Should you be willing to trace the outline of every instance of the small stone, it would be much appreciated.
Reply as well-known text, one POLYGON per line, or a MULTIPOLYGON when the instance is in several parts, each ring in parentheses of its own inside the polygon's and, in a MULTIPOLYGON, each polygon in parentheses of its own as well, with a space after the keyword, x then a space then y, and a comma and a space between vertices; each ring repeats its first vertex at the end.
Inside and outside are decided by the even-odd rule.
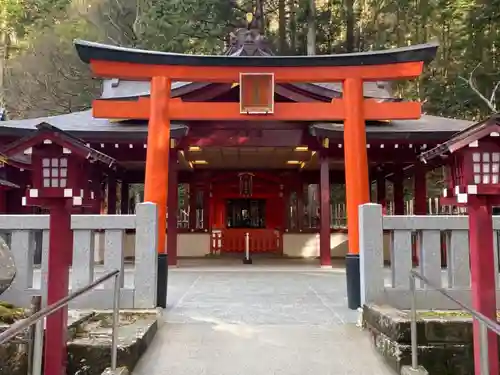
POLYGON ((13 306, 10 304, 0 301, 0 323, 12 324, 13 323, 18 320, 25 318, 26 316, 25 310, 21 308, 17 308, 13 306))
POLYGON ((102 375, 128 375, 130 374, 127 368, 125 367, 122 367, 118 368, 114 371, 110 370, 112 369, 110 368, 105 369, 102 375))
POLYGON ((428 371, 423 367, 421 366, 414 368, 410 366, 403 366, 401 370, 401 375, 429 375, 428 371))

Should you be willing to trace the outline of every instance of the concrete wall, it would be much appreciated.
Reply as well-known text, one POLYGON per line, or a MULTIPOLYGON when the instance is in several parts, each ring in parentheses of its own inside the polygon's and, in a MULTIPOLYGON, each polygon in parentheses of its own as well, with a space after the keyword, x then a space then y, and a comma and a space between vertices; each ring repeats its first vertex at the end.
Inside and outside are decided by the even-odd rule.
MULTIPOLYGON (((283 236, 283 252, 285 256, 304 258, 314 258, 319 256, 319 233, 285 233, 283 236)), ((210 253, 210 234, 206 233, 182 233, 178 235, 178 256, 183 257, 202 257, 210 253)), ((348 240, 347 233, 332 233, 330 242, 331 246, 331 256, 337 258, 343 258, 347 254, 348 248, 348 240)), ((135 234, 124 234, 124 238, 123 242, 125 258, 133 259, 135 251, 135 234)), ((103 233, 96 233, 96 251, 95 258, 98 263, 104 261, 104 252, 105 242, 103 233)), ((390 234, 384 235, 384 260, 390 260, 390 234)))
MULTIPOLYGON (((319 233, 298 234, 283 234, 284 255, 292 257, 297 257, 310 258, 319 256, 319 233)), ((210 253, 210 234, 206 233, 182 233, 178 235, 178 256, 183 257, 201 257, 210 253)), ((332 257, 344 257, 347 252, 347 233, 333 233, 331 236, 332 257)), ((124 238, 123 242, 124 248, 124 253, 126 258, 133 258, 135 251, 135 234, 124 234, 124 238)), ((104 258, 104 250, 105 242, 103 233, 96 233, 96 262, 102 262, 104 258)))
MULTIPOLYGON (((306 258, 315 257, 319 256, 319 233, 286 233, 283 235, 284 247, 284 254, 288 256, 306 258)), ((331 233, 330 240, 331 256, 335 258, 344 258, 348 251, 348 237, 347 233, 331 233)), ((390 260, 390 234, 384 234, 384 260, 390 260)))
MULTIPOLYGON (((292 257, 308 258, 319 257, 319 233, 285 233, 283 236, 283 254, 292 257)), ((347 238, 347 233, 332 233, 330 237, 331 257, 344 257, 347 252, 348 243, 347 238)))
MULTIPOLYGON (((178 235, 178 256, 183 257, 202 257, 210 253, 210 234, 206 233, 182 233, 178 235)), ((124 255, 125 259, 133 259, 135 255, 135 234, 131 233, 125 233, 123 240, 124 255)), ((105 244, 104 233, 95 233, 95 261, 99 263, 104 262, 104 254, 105 244)))

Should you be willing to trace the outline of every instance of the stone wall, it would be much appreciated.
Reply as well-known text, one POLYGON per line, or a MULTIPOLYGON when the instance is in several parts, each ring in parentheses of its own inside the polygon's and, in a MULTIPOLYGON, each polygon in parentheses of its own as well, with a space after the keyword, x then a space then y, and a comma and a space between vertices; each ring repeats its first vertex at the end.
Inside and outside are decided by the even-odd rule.
MULTIPOLYGON (((428 279, 434 286, 444 288, 449 295, 467 305, 471 304, 471 295, 468 229, 468 216, 449 216, 445 215, 431 216, 392 216, 382 215, 382 206, 372 203, 359 206, 361 299, 362 303, 394 306, 400 309, 410 309, 412 297, 410 289, 410 273, 413 269, 428 279), (387 269, 384 265, 387 252, 387 235, 389 235, 390 265, 387 269), (442 249, 446 250, 446 263, 442 258, 442 249)), ((457 309, 456 303, 433 288, 426 287, 417 280, 415 294, 418 308, 427 309, 457 309)), ((494 264, 498 265, 500 246, 500 216, 493 216, 493 224, 494 264)), ((497 271, 495 279, 497 294, 497 307, 500 308, 500 276, 497 271)))
MULTIPOLYGON (((474 375, 474 366, 472 336, 472 318, 461 311, 419 311, 417 324, 418 352, 418 363, 426 368, 429 374, 444 375, 474 375)), ((402 366, 411 365, 411 336, 409 312, 396 309, 388 306, 364 305, 363 312, 363 325, 370 333, 376 350, 381 354, 391 368, 400 373, 402 366)))
MULTIPOLYGON (((67 375, 100 375, 111 364, 111 312, 86 312, 70 311, 68 325, 68 350, 67 375)), ((118 330, 118 366, 124 366, 132 370, 151 343, 157 331, 161 319, 159 310, 130 310, 120 312, 120 322, 118 330)), ((0 346, 0 375, 26 375, 28 368, 28 350, 27 341, 25 335, 21 335, 15 339, 5 344, 0 346)), ((8 328, 8 324, 2 324, 0 328, 0 332, 8 328)))
MULTIPOLYGON (((100 271, 99 276, 117 269, 121 271, 119 281, 121 285, 120 304, 121 308, 152 308, 156 307, 157 241, 157 217, 156 204, 145 202, 137 206, 135 215, 72 215, 71 222, 74 237, 72 253, 73 264, 70 280, 70 292, 81 288, 93 282, 100 271), (133 282, 126 285, 124 260, 125 236, 127 230, 135 230, 135 266, 129 273, 133 278, 133 282), (94 255, 95 231, 103 231, 102 236, 104 242, 103 265, 98 271, 95 267, 94 255)), ((9 233, 10 245, 15 261, 17 272, 13 284, 2 295, 2 299, 19 307, 29 307, 33 295, 41 295, 44 304, 47 290, 46 277, 48 270, 49 234, 49 217, 45 215, 0 215, 0 232, 9 233), (36 247, 36 232, 41 232, 41 278, 35 278, 34 254, 36 247)), ((103 309, 112 308, 114 288, 112 280, 70 303, 71 308, 96 308, 103 309)))
MULTIPOLYGON (((27 345, 18 342, 24 338, 22 336, 15 338, 15 341, 6 343, 0 346, 0 375, 26 375, 28 372, 27 351, 28 353, 27 345)), ((0 326, 0 332, 2 332, 9 327, 7 326, 0 326)))

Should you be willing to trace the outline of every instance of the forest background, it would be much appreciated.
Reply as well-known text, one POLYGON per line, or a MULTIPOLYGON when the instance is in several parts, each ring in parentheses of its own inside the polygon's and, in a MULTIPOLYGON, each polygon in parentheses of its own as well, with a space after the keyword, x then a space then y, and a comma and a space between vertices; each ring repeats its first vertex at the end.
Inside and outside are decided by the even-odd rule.
POLYGON ((223 52, 231 31, 244 25, 247 11, 263 15, 259 26, 279 55, 325 54, 383 49, 438 40, 440 45, 437 57, 420 79, 409 83, 396 85, 395 92, 409 99, 421 99, 426 113, 475 120, 499 109, 500 94, 494 95, 500 85, 500 0, 479 1, 473 0, 0 0, 0 107, 6 106, 10 118, 23 118, 72 112, 89 108, 91 99, 99 92, 99 82, 91 78, 89 69, 78 61, 72 43, 73 39, 79 38, 119 45, 177 52, 214 54, 223 52))
POLYGON ((436 59, 428 66, 420 79, 394 85, 395 95, 422 101, 424 113, 456 118, 477 120, 500 109, 500 0, 204 0, 0 0, 0 108, 5 107, 9 119, 61 114, 87 109, 100 90, 100 81, 92 79, 89 69, 77 58, 72 42, 77 38, 124 46, 187 53, 220 54, 225 50, 231 30, 246 26, 246 13, 251 12, 257 15, 258 26, 279 55, 325 54, 374 50, 404 46, 436 40, 441 44, 436 59))

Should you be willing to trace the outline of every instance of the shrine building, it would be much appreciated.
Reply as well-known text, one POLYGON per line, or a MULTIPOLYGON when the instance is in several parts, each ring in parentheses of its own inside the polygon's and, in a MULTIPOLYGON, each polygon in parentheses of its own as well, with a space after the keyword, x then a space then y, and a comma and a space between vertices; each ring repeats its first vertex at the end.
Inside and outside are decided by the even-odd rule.
MULTIPOLYGON (((418 162, 417 155, 446 141, 454 134, 470 126, 471 122, 421 114, 420 105, 395 96, 390 80, 415 78, 435 56, 437 45, 428 44, 385 51, 323 56, 277 57, 257 31, 243 28, 234 33, 225 56, 191 56, 122 48, 81 41, 75 42, 78 54, 102 80, 102 91, 89 110, 50 117, 0 121, 0 147, 4 150, 12 149, 10 145, 39 130, 39 124, 47 124, 83 141, 88 147, 108 155, 115 160, 119 168, 98 170, 92 177, 99 190, 100 204, 82 209, 84 213, 130 214, 139 200, 151 200, 163 207, 165 245, 169 264, 176 265, 179 258, 242 253, 245 247, 245 234, 249 232, 251 252, 287 257, 320 257, 318 264, 329 266, 332 257, 344 258, 348 252, 348 231, 358 234, 347 222, 357 223, 357 204, 371 200, 391 207, 393 214, 405 214, 404 180, 412 178, 414 185, 413 214, 427 214, 426 166, 418 162), (165 114, 169 115, 167 136, 152 132, 165 114), (153 77, 167 75, 166 85, 155 91, 152 86, 153 77), (168 165, 162 166, 159 155, 146 170, 154 152, 165 152, 168 165), (354 99, 355 84, 348 86, 358 76, 360 99, 354 99), (363 121, 366 132, 354 129, 355 121, 363 121), (392 187, 391 198, 385 190, 389 183, 392 187), (349 142, 359 148, 348 152, 349 142), (366 172, 366 182, 358 174, 366 172), (168 170, 166 178, 159 175, 168 170)), ((32 214, 36 208, 22 205, 22 197, 32 183, 29 170, 34 168, 27 150, 5 156, 0 172, 0 214, 32 214)), ((134 257, 133 240, 127 240, 127 256, 134 257)))

